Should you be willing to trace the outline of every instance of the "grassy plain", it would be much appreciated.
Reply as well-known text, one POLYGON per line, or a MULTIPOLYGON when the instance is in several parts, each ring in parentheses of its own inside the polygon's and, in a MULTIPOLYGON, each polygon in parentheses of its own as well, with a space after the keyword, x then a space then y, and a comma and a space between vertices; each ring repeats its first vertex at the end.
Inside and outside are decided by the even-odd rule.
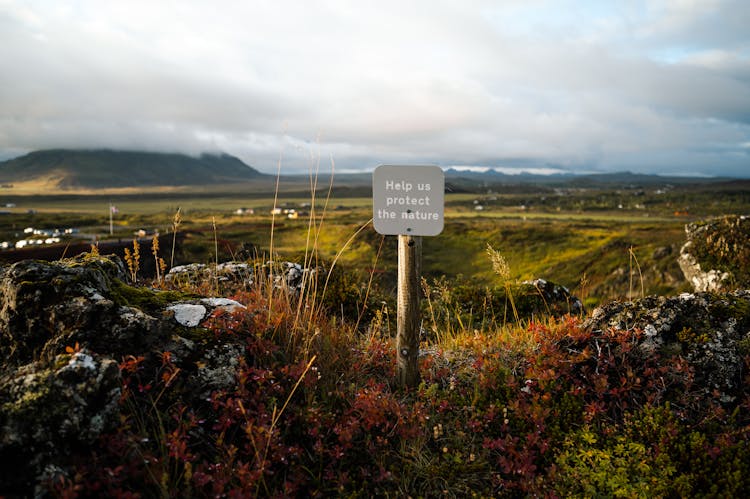
MULTIPOLYGON (((713 185, 702 189, 691 186, 667 191, 584 189, 550 192, 511 194, 448 193, 446 197, 444 233, 424 240, 423 274, 428 280, 444 277, 485 285, 498 284, 486 254, 488 244, 502 254, 508 262, 513 281, 543 278, 568 286, 590 306, 608 299, 650 294, 671 294, 688 289, 675 260, 684 239, 684 223, 706 216, 747 212, 750 204, 746 190, 725 190, 718 196, 713 185)), ((181 264, 190 261, 215 261, 215 236, 219 243, 219 260, 232 259, 241 247, 265 256, 271 248, 281 258, 299 261, 314 244, 317 256, 328 263, 338 256, 338 264, 364 274, 374 268, 379 282, 388 290, 395 284, 396 238, 377 235, 368 222, 371 217, 371 199, 344 189, 312 196, 300 181, 282 186, 277 199, 267 190, 213 189, 199 191, 104 195, 50 195, 16 196, 0 220, 0 240, 17 241, 25 227, 48 228, 76 227, 85 234, 109 237, 109 203, 118 208, 113 218, 115 238, 127 238, 140 229, 170 233, 175 212, 180 208, 183 221, 179 230, 187 236, 178 254, 181 264), (292 220, 285 214, 270 215, 274 204, 283 210, 295 210, 300 217, 292 220), (254 214, 235 215, 238 208, 251 208, 254 214), (365 224, 365 228, 347 244, 348 240, 365 224)))

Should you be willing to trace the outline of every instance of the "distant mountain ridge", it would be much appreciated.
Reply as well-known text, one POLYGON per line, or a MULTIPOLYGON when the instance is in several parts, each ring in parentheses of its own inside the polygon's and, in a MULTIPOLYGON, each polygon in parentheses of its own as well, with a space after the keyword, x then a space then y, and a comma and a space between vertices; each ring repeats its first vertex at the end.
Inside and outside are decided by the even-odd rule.
POLYGON ((203 154, 197 157, 175 153, 163 153, 101 149, 85 150, 53 149, 37 151, 0 163, 0 181, 4 184, 50 178, 59 188, 67 189, 88 188, 92 189, 105 188, 167 186, 186 186, 233 183, 261 178, 266 176, 235 157, 227 154, 203 154))
MULTIPOLYGON (((4 186, 31 183, 30 191, 41 193, 50 190, 73 191, 97 191, 107 189, 172 188, 253 183, 259 186, 272 181, 274 177, 260 172, 233 156, 226 154, 205 154, 194 156, 184 154, 104 149, 52 149, 35 151, 7 161, 0 161, 0 184, 4 186)), ((626 172, 600 173, 558 173, 548 174, 521 172, 512 174, 493 169, 485 171, 461 170, 450 168, 445 170, 446 188, 450 192, 512 192, 550 190, 554 188, 640 188, 701 184, 725 184, 729 186, 746 186, 750 180, 744 179, 667 176, 626 172)), ((336 186, 350 195, 356 190, 366 197, 371 194, 372 172, 336 174, 336 186)), ((298 182, 302 186, 309 182, 308 175, 293 174, 284 176, 285 180, 298 182)), ((322 183, 327 184, 327 174, 321 174, 322 183)))

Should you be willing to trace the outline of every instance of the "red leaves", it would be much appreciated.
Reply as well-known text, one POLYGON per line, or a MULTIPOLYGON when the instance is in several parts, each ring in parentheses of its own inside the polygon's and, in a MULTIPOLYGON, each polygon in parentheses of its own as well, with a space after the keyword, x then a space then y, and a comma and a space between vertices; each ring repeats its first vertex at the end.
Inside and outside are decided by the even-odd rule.
POLYGON ((438 495, 433 485, 439 479, 450 486, 472 475, 472 490, 483 496, 555 496, 555 468, 561 449, 585 427, 600 443, 617 434, 650 446, 655 456, 692 470, 692 462, 717 468, 728 462, 744 463, 729 452, 745 452, 748 395, 736 413, 717 407, 701 408, 692 368, 686 359, 643 355, 637 331, 584 332, 572 317, 516 331, 519 344, 476 335, 452 352, 435 352, 421 359, 425 382, 419 389, 405 393, 393 391, 387 381, 394 376, 393 341, 375 336, 335 348, 312 364, 290 361, 281 337, 268 338, 256 333, 253 311, 212 318, 214 334, 232 341, 243 341, 247 347, 239 364, 236 385, 191 408, 180 403, 179 391, 188 374, 175 365, 176 359, 169 351, 148 358, 127 356, 120 364, 126 391, 122 426, 102 445, 108 459, 80 468, 88 472, 79 483, 112 496, 125 489, 160 491, 152 477, 168 476, 174 494, 229 497, 272 496, 399 495, 407 473, 417 495, 438 495), (691 419, 686 431, 683 418, 701 413, 702 419, 691 419), (654 407, 649 425, 640 419, 654 407), (732 433, 720 425, 735 425, 732 433))

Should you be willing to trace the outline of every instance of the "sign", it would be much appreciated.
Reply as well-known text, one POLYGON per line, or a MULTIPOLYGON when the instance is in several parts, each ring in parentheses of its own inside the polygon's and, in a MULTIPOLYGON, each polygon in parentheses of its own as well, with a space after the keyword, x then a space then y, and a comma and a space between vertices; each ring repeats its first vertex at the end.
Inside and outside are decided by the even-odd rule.
POLYGON ((442 232, 444 224, 444 171, 438 166, 408 166, 380 165, 373 171, 373 221, 376 232, 387 235, 434 236, 442 232))

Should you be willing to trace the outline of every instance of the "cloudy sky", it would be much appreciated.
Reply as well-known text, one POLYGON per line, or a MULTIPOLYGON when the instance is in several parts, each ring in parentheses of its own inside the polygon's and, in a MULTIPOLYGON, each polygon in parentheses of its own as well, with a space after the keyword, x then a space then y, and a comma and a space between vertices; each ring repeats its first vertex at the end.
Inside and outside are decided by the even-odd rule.
POLYGON ((150 1, 0 1, 0 160, 41 148, 116 148, 195 153, 221 151, 237 156, 262 171, 275 174, 280 157, 282 173, 307 171, 320 160, 322 170, 335 163, 336 171, 370 170, 380 163, 409 163, 581 171, 623 171, 750 177, 750 1, 744 0, 543 1, 342 0, 150 1))

